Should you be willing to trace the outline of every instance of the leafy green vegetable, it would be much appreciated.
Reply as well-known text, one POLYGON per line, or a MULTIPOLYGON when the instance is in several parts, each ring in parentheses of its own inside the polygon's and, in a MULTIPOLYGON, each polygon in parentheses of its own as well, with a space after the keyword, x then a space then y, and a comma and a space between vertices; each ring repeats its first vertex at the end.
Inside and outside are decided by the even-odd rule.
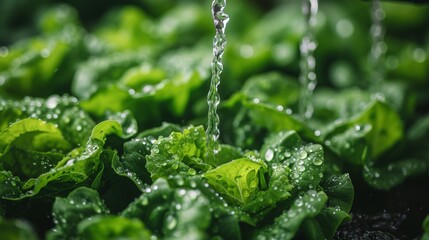
POLYGON ((147 170, 150 172, 152 180, 162 177, 167 177, 171 175, 182 174, 192 176, 198 173, 204 172, 212 168, 212 167, 203 161, 206 151, 206 139, 204 129, 201 127, 192 127, 192 126, 183 130, 183 133, 178 132, 174 132, 168 137, 161 137, 156 140, 151 149, 151 153, 146 158, 147 161, 146 166, 147 170))
POLYGON ((306 218, 312 218, 318 215, 322 211, 323 207, 327 200, 326 194, 322 192, 318 192, 314 190, 310 190, 307 192, 305 192, 296 199, 291 206, 289 210, 286 211, 274 220, 274 224, 258 232, 254 237, 254 239, 292 239, 295 235, 299 228, 306 218))
POLYGON ((10 239, 23 240, 27 239, 30 240, 34 240, 38 239, 34 231, 31 226, 27 223, 19 220, 8 220, 2 219, 0 216, 0 238, 5 239, 10 239))
POLYGON ((403 159, 403 160, 390 163, 385 166, 378 167, 367 165, 363 168, 363 175, 366 181, 371 185, 379 189, 383 189, 387 190, 403 182, 406 178, 410 176, 421 175, 427 172, 429 165, 428 160, 424 159, 403 159))
POLYGON ((120 216, 106 215, 98 216, 81 221, 77 227, 78 234, 81 239, 111 239, 122 238, 138 240, 139 239, 150 239, 151 235, 142 222, 138 220, 125 218, 120 216))
POLYGON ((53 213, 54 221, 56 224, 55 228, 49 233, 47 239, 55 239, 74 238, 78 237, 78 225, 81 221, 100 214, 108 214, 108 209, 107 209, 96 191, 85 187, 74 189, 66 198, 61 198, 57 197, 53 206, 53 213))
POLYGON ((208 171, 203 175, 211 186, 233 202, 235 202, 240 205, 246 204, 250 199, 254 199, 259 189, 259 185, 263 189, 267 187, 264 178, 264 174, 266 167, 261 163, 245 158, 236 159, 228 163, 223 164, 216 168, 208 171))
POLYGON ((28 118, 14 123, 0 133, 0 156, 2 168, 13 172, 25 179, 38 176, 43 173, 48 169, 53 167, 61 158, 61 152, 67 152, 71 148, 70 144, 63 137, 60 130, 52 124, 36 119, 28 118), (35 155, 32 162, 28 161, 29 154, 35 155), (53 148, 60 153, 50 152, 53 148), (48 153, 44 154, 42 153, 48 151, 48 153))
POLYGON ((107 135, 112 133, 121 134, 121 129, 119 124, 113 120, 102 122, 95 126, 88 141, 84 146, 75 148, 68 152, 52 152, 56 147, 64 145, 69 148, 70 145, 62 138, 61 133, 54 125, 50 125, 40 120, 29 118, 16 122, 0 134, 5 135, 2 145, 3 153, 0 157, 2 164, 1 175, 2 199, 20 199, 33 196, 37 194, 42 190, 47 194, 66 189, 66 186, 72 187, 90 179, 90 178, 98 169, 100 162, 100 158, 107 135), (35 155, 30 163, 28 159, 30 153, 35 155), (11 147, 12 142, 17 149, 11 147), (63 186, 57 186, 60 182, 63 186), (43 140, 43 144, 38 142, 43 140), (48 152, 39 152, 43 150, 48 152))
POLYGON ((313 190, 309 190, 306 192, 301 192, 292 203, 289 209, 284 211, 281 215, 274 219, 274 223, 256 232, 253 238, 258 239, 274 238, 279 239, 291 239, 300 236, 306 239, 331 239, 339 225, 344 221, 351 219, 347 212, 351 209, 353 198, 353 188, 350 179, 346 174, 341 176, 332 176, 323 182, 322 185, 325 192, 313 190))
POLYGON ((230 208, 223 200, 199 178, 193 177, 185 177, 178 176, 170 179, 158 178, 151 187, 146 189, 141 196, 132 203, 123 211, 121 215, 128 218, 136 218, 142 220, 154 234, 165 239, 208 239, 212 238, 233 239, 242 239, 237 221, 246 216, 238 212, 231 212, 235 210, 230 208))
POLYGON ((261 149, 261 154, 268 163, 271 169, 278 167, 286 167, 290 169, 290 171, 288 175, 290 179, 290 183, 295 187, 295 191, 311 189, 315 188, 320 182, 323 175, 323 165, 324 159, 322 146, 318 144, 305 144, 296 132, 290 131, 282 131, 266 139, 266 141, 261 149))
POLYGON ((99 48, 103 49, 105 51, 115 51, 115 52, 131 50, 141 48, 141 46, 153 45, 155 39, 151 33, 151 28, 155 27, 149 16, 138 8, 130 6, 126 6, 116 10, 117 11, 112 11, 107 14, 96 29, 94 33, 97 43, 99 48))
POLYGON ((83 54, 77 51, 81 50, 80 42, 83 36, 83 32, 76 14, 75 10, 65 5, 62 5, 51 9, 42 16, 40 21, 40 25, 43 35, 21 41, 13 45, 8 52, 7 56, 0 58, 0 79, 2 79, 0 86, 0 92, 5 92, 9 95, 21 97, 26 96, 35 96, 46 97, 54 93, 63 92, 63 88, 68 85, 73 74, 75 64, 83 54), (56 16, 62 16, 57 19, 56 16))
MULTIPOLYGON (((213 157, 207 157, 207 137, 202 126, 207 122, 207 91, 211 74, 210 63, 217 52, 213 52, 213 30, 221 30, 210 14, 210 2, 189 0, 128 1, 133 5, 124 5, 123 1, 93 2, 69 1, 71 5, 59 4, 52 0, 42 1, 21 0, 0 2, 0 239, 201 239, 325 239, 354 237, 418 238, 420 233, 407 226, 420 226, 422 213, 428 210, 423 191, 416 191, 412 206, 406 206, 415 181, 424 190, 429 164, 428 70, 428 8, 384 2, 380 11, 361 0, 339 5, 335 0, 319 1, 315 27, 309 30, 299 2, 253 1, 234 0, 224 9, 230 18, 226 32, 227 43, 223 60, 222 82, 218 87, 222 101, 219 107, 220 151, 213 157), (303 91, 301 65, 305 60, 300 52, 305 34, 310 32, 316 40, 317 52, 306 63, 316 66, 317 86, 308 100, 314 109, 311 119, 300 115, 299 108, 303 91), (378 32, 370 18, 369 11, 383 12, 383 43, 371 46, 370 35, 378 32), (396 220, 397 201, 407 209, 396 220), (380 217, 375 224, 365 220, 372 215, 380 217), (359 194, 352 208, 355 186, 359 194), (358 216, 351 223, 341 227, 352 216, 358 216), (379 62, 374 58, 376 49, 380 50, 379 62), (422 204, 414 209, 414 199, 422 204), (364 204, 369 198, 371 206, 364 204)), ((428 218, 423 222, 424 240, 428 234, 428 218)))
POLYGON ((200 64, 200 57, 207 58, 208 54, 202 50, 197 50, 196 54, 191 56, 189 61, 184 61, 181 53, 177 53, 179 56, 172 55, 168 60, 176 59, 181 62, 173 61, 177 65, 177 69, 172 68, 165 68, 166 64, 166 60, 161 59, 159 64, 155 64, 151 59, 151 54, 144 51, 140 52, 127 52, 120 55, 98 57, 100 59, 93 59, 86 64, 82 65, 76 74, 73 86, 73 92, 83 100, 81 103, 82 108, 95 115, 100 117, 107 111, 115 112, 129 110, 136 116, 138 121, 142 123, 147 123, 157 119, 162 120, 160 108, 174 116, 183 116, 193 92, 200 87, 207 76, 207 70, 204 71, 192 69, 193 65, 200 64), (145 108, 145 114, 138 114, 139 110, 145 108), (178 64, 190 64, 183 66, 178 64), (143 62, 140 66, 137 64, 143 62))
POLYGON ((268 102, 275 105, 286 107, 289 107, 298 102, 300 88, 296 80, 291 78, 290 76, 285 76, 277 72, 272 72, 264 74, 257 75, 248 79, 242 87, 241 92, 246 96, 251 99, 258 99, 262 102, 268 102), (284 95, 288 92, 287 96, 284 95))
POLYGON ((7 128, 11 123, 28 117, 40 119, 47 122, 55 124, 61 131, 65 139, 74 146, 76 146, 84 143, 91 133, 92 129, 95 125, 94 121, 90 118, 88 114, 78 107, 78 101, 76 98, 65 95, 63 96, 53 95, 45 99, 27 97, 20 101, 1 99, 0 97, 0 130, 7 128))
MULTIPOLYGON (((364 138, 369 149, 364 149, 364 151, 368 151, 368 157, 372 158, 376 158, 399 140, 402 136, 403 127, 402 122, 396 112, 395 112, 385 103, 379 101, 375 101, 370 103, 368 107, 360 114, 343 125, 337 126, 333 132, 327 133, 326 141, 330 141, 332 143, 331 148, 333 151, 340 152, 340 149, 347 148, 347 140, 345 141, 345 137, 341 138, 340 129, 345 128, 348 130, 354 128, 355 131, 365 130, 364 138)), ((354 159, 354 157, 346 155, 347 159, 354 159)), ((346 133, 346 138, 351 135, 346 133)), ((339 154, 342 156, 349 153, 339 154)), ((364 156, 367 154, 363 154, 360 156, 364 156)), ((347 151, 351 152, 351 150, 347 151)))

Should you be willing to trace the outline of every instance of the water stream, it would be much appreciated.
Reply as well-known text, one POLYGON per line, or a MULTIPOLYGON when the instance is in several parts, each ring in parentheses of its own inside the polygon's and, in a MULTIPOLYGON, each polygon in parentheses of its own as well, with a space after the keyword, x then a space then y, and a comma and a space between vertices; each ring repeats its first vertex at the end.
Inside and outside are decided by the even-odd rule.
POLYGON ((317 84, 317 80, 315 71, 316 63, 314 55, 314 52, 317 46, 314 34, 314 29, 317 23, 318 1, 316 0, 302 0, 302 12, 305 18, 306 22, 306 31, 301 41, 300 46, 301 59, 300 64, 300 69, 301 73, 299 79, 302 87, 301 92, 299 103, 299 113, 302 118, 311 118, 314 109, 311 103, 311 97, 314 90, 317 84))
POLYGON ((220 76, 223 70, 222 57, 225 49, 226 41, 226 37, 225 33, 226 25, 230 17, 223 11, 226 5, 226 0, 213 0, 212 5, 212 13, 215 29, 215 35, 213 41, 213 58, 211 66, 211 82, 207 98, 208 106, 208 121, 206 133, 207 137, 208 157, 213 157, 219 152, 219 144, 218 140, 220 133, 218 125, 219 125, 219 117, 217 113, 217 108, 220 102, 220 96, 218 91, 218 87, 221 81, 220 76))
POLYGON ((370 81, 371 85, 375 85, 383 80, 385 75, 384 60, 384 54, 386 50, 386 45, 384 41, 384 37, 385 31, 382 22, 385 16, 380 0, 374 0, 372 4, 371 14, 372 24, 370 29, 371 43, 371 48, 368 61, 369 61, 370 75, 369 73, 370 81))

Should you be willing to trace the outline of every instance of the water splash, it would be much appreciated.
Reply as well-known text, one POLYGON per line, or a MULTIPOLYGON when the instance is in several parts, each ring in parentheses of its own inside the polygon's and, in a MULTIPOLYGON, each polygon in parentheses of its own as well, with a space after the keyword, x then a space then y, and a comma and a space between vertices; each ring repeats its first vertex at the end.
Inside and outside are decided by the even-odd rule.
POLYGON ((370 78, 370 82, 375 85, 383 80, 385 75, 384 60, 384 54, 387 49, 387 45, 384 41, 384 37, 385 31, 383 25, 383 21, 385 14, 382 8, 380 0, 374 0, 372 4, 371 14, 372 24, 370 29, 371 41, 371 50, 368 59, 370 66, 370 72, 369 76, 370 78))
POLYGON ((220 133, 218 126, 219 124, 219 117, 217 113, 217 108, 220 102, 220 96, 218 91, 218 87, 221 81, 220 76, 223 70, 222 57, 225 49, 226 41, 226 37, 225 33, 226 25, 230 17, 223 11, 226 5, 226 0, 213 0, 212 5, 212 15, 216 32, 213 41, 213 60, 211 66, 212 76, 209 90, 207 98, 208 106, 208 123, 206 132, 207 136, 208 157, 213 157, 219 152, 219 145, 218 140, 220 133))
POLYGON ((311 100, 311 96, 317 84, 317 80, 315 71, 316 63, 314 55, 314 52, 317 46, 317 44, 314 35, 314 29, 317 23, 318 1, 316 0, 303 0, 302 5, 302 13, 304 14, 306 21, 306 31, 300 44, 300 49, 301 57, 300 68, 301 74, 299 79, 302 87, 301 92, 299 104, 299 111, 300 115, 304 118, 311 118, 314 110, 312 105, 310 101, 311 100))

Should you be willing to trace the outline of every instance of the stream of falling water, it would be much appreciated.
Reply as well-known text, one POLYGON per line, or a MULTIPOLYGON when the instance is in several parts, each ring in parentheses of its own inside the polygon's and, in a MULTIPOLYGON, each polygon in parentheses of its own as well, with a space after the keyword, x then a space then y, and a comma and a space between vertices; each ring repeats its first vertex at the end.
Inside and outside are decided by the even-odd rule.
POLYGON ((304 118, 311 118, 314 109, 311 103, 311 97, 314 90, 317 84, 317 80, 315 71, 316 63, 314 55, 314 52, 317 46, 314 34, 314 29, 317 23, 317 19, 316 18, 318 10, 318 0, 303 0, 302 5, 302 12, 305 18, 306 22, 306 31, 301 41, 300 46, 301 59, 300 64, 300 68, 301 74, 299 78, 301 85, 301 91, 299 103, 299 114, 304 118))
POLYGON ((220 96, 218 91, 218 87, 221 80, 220 76, 223 70, 222 57, 225 49, 226 41, 225 31, 229 16, 224 11, 226 4, 226 0, 213 0, 212 5, 212 15, 216 32, 213 41, 213 60, 211 66, 211 82, 207 98, 208 106, 208 123, 206 132, 207 136, 208 157, 213 157, 219 152, 219 145, 218 140, 220 133, 218 126, 219 124, 219 117, 217 113, 217 108, 220 102, 220 96))
POLYGON ((382 8, 380 0, 374 0, 372 4, 371 14, 372 24, 370 29, 371 41, 371 48, 370 53, 368 59, 370 66, 370 81, 371 85, 375 85, 380 82, 384 79, 385 72, 384 63, 384 54, 386 50, 386 45, 384 41, 384 30, 382 22, 385 16, 385 14, 382 8))

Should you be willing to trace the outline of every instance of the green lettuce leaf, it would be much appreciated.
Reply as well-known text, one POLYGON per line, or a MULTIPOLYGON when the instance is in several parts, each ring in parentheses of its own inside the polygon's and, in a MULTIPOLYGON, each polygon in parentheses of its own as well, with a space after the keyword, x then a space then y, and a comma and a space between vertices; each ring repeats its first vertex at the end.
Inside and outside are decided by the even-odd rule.
MULTIPOLYGON (((91 97, 98 89, 103 88, 118 81, 119 78, 131 67, 137 66, 139 63, 147 61, 151 58, 147 51, 134 51, 130 52, 127 52, 104 56, 95 57, 81 64, 78 68, 72 83, 72 93, 83 101, 91 97)), ((114 104, 112 100, 111 104, 114 104)), ((116 110, 115 108, 110 110, 116 110)))
POLYGON ((332 176, 324 180, 321 184, 323 191, 309 190, 305 192, 300 192, 294 199, 289 208, 283 211, 280 216, 276 217, 273 223, 255 232, 254 239, 294 239, 298 238, 309 239, 331 239, 339 225, 345 221, 350 220, 349 212, 352 205, 354 191, 349 176, 346 174, 339 176, 332 176))
POLYGON ((288 199, 292 196, 292 191, 294 186, 290 183, 290 179, 287 177, 290 173, 290 169, 281 165, 273 164, 268 174, 269 178, 266 180, 261 176, 260 180, 264 180, 266 186, 260 187, 259 191, 255 195, 255 196, 242 207, 243 210, 251 215, 255 222, 258 222, 265 218, 267 214, 278 206, 278 204, 288 199))
POLYGON ((290 107, 297 103, 299 97, 300 89, 297 81, 287 76, 282 75, 278 72, 272 72, 258 75, 252 77, 247 80, 239 92, 246 96, 250 99, 259 99, 261 102, 270 103, 277 106, 282 106, 283 108, 290 107))
POLYGON ((101 239, 99 240, 108 239, 131 239, 135 240, 150 239, 151 235, 142 222, 136 219, 130 219, 119 216, 111 215, 98 215, 93 217, 85 219, 78 224, 77 228, 79 239, 95 239, 93 240, 101 239))
POLYGON ((253 161, 247 158, 240 158, 224 164, 203 174, 203 176, 212 187, 230 201, 240 205, 246 204, 249 200, 254 199, 259 189, 259 187, 266 188, 265 183, 264 174, 267 170, 262 162, 253 161))
POLYGON ((346 159, 353 162, 362 164, 366 159, 367 157, 375 160, 381 154, 390 148, 402 138, 403 132, 403 124, 397 113, 388 105, 380 101, 375 100, 370 103, 363 112, 344 122, 343 124, 335 126, 334 130, 329 132, 325 138, 325 142, 328 147, 335 152, 346 159), (360 147, 358 144, 355 148, 356 135, 360 137, 365 141, 367 148, 360 147), (362 133, 353 134, 353 129, 356 133, 362 131, 362 133))
POLYGON ((43 34, 27 39, 21 40, 9 47, 8 54, 4 57, 0 57, 0 79, 2 79, 2 84, 0 84, 0 92, 4 92, 9 96, 21 97, 30 96, 46 97, 55 93, 64 92, 73 76, 75 66, 85 52, 81 49, 81 42, 84 32, 80 24, 75 10, 65 5, 53 6, 48 11, 43 11, 39 19, 41 29, 43 34))
POLYGON ((176 132, 181 131, 180 127, 176 125, 167 123, 163 123, 162 126, 146 130, 138 134, 138 137, 124 143, 124 153, 121 158, 113 159, 112 168, 117 174, 131 179, 141 190, 145 188, 147 183, 151 182, 150 174, 146 168, 146 156, 151 154, 151 149, 157 138, 161 136, 164 137, 168 137, 172 132, 176 132))
POLYGON ((41 120, 30 118, 15 122, 5 129, 0 133, 0 165, 2 170, 10 171, 24 180, 31 178, 37 177, 56 165, 56 164, 62 157, 63 153, 71 150, 70 143, 65 140, 60 130, 53 124, 41 120), (28 161, 29 157, 33 161, 28 161))
POLYGON ((121 52, 138 49, 144 47, 154 46, 155 40, 156 40, 151 30, 151 29, 155 27, 152 19, 140 8, 130 6, 126 6, 110 12, 100 21, 100 23, 95 30, 92 42, 89 47, 93 46, 95 42, 98 49, 92 49, 92 51, 99 52, 121 52))
POLYGON ((196 127, 191 126, 183 130, 183 133, 179 132, 173 132, 167 137, 159 137, 152 146, 150 155, 146 156, 146 167, 151 175, 152 180, 162 177, 167 177, 171 175, 183 174, 190 176, 205 172, 213 167, 212 166, 203 161, 206 153, 206 135, 202 126, 196 127))
POLYGON ((3 99, 0 98, 0 131, 10 126, 10 123, 27 118, 36 118, 56 125, 61 131, 65 139, 74 147, 84 144, 90 135, 95 124, 88 114, 78 107, 78 100, 74 97, 53 95, 45 99, 27 97, 20 101, 3 99))
POLYGON ((327 195, 323 192, 318 192, 314 190, 310 190, 304 193, 297 197, 297 198, 292 204, 290 208, 274 219, 274 223, 273 224, 258 231, 253 237, 253 239, 293 239, 304 221, 308 218, 312 218, 316 216, 322 211, 324 206, 327 201, 327 195))
POLYGON ((385 165, 379 166, 369 165, 365 165, 363 169, 363 174, 365 181, 373 187, 378 189, 387 190, 402 183, 407 177, 425 174, 429 168, 429 156, 425 159, 414 158, 412 159, 403 159, 389 163, 385 165))
POLYGON ((303 142, 297 133, 293 131, 282 131, 267 138, 261 149, 261 154, 270 168, 279 167, 286 167, 290 169, 288 177, 290 182, 294 187, 294 192, 299 191, 303 191, 316 188, 319 184, 322 178, 323 174, 324 153, 321 145, 303 142))
MULTIPOLYGON (((1 180, 0 184, 4 194, 0 198, 15 200, 34 196, 43 190, 43 194, 49 194, 66 190, 91 179, 98 170, 101 162, 100 157, 103 151, 103 146, 106 140, 106 135, 113 133, 121 135, 121 127, 118 122, 111 120, 107 120, 95 126, 86 144, 83 146, 76 148, 65 154, 59 155, 58 162, 52 163, 47 162, 42 157, 40 162, 34 160, 35 164, 41 166, 39 171, 35 173, 25 170, 33 163, 28 161, 23 161, 26 159, 16 160, 15 165, 20 162, 24 163, 15 168, 10 169, 6 168, 1 171, 1 180), (36 174, 36 176, 21 175, 24 174, 36 174)), ((41 120, 30 119, 20 121, 15 124, 19 124, 24 121, 45 126, 41 120)), ((7 156, 0 158, 1 162, 14 161, 7 156)), ((39 155, 46 158, 47 154, 41 154, 39 155)), ((45 129, 41 128, 38 130, 42 131, 45 129)))
POLYGON ((352 206, 354 195, 354 189, 348 174, 343 175, 337 176, 333 175, 323 181, 321 185, 328 198, 327 204, 317 216, 313 218, 309 218, 304 221, 300 230, 307 239, 332 239, 338 226, 344 222, 352 219, 348 213, 352 206))
POLYGON ((341 175, 332 175, 326 178, 322 181, 321 185, 324 191, 328 196, 328 206, 338 209, 347 213, 351 210, 353 202, 354 196, 354 188, 351 180, 349 174, 345 174, 341 175))
POLYGON ((231 239, 241 239, 241 235, 238 224, 238 220, 249 218, 237 210, 232 208, 199 178, 195 177, 186 177, 176 176, 168 179, 162 178, 158 178, 151 187, 146 189, 141 196, 132 203, 123 211, 121 215, 128 218, 136 218, 142 220, 151 231, 156 235, 164 239, 210 239, 214 238, 231 239))
POLYGON ((111 112, 106 113, 106 119, 114 120, 118 122, 121 125, 122 129, 122 138, 129 138, 137 134, 138 132, 138 125, 136 120, 133 114, 128 110, 124 110, 126 111, 113 113, 111 112))
POLYGON ((54 203, 52 212, 54 220, 55 226, 48 234, 47 239, 63 239, 65 238, 70 239, 78 237, 78 226, 81 221, 97 215, 104 215, 109 213, 108 209, 107 209, 96 191, 86 187, 80 187, 71 192, 66 198, 57 197, 54 203))

